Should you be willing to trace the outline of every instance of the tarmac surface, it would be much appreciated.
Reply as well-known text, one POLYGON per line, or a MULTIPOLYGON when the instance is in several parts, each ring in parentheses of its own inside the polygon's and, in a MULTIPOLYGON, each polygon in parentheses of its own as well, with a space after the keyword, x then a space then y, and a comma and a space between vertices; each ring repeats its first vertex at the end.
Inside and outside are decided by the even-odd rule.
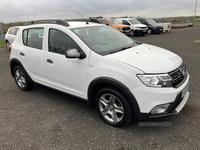
POLYGON ((116 128, 108 125, 102 121, 95 111, 88 108, 88 102, 61 92, 52 89, 35 83, 33 90, 27 92, 21 91, 16 84, 10 73, 9 60, 9 51, 4 47, 0 47, 0 150, 94 150, 98 149, 107 150, 150 150, 171 150, 200 149, 200 97, 199 99, 200 91, 200 27, 192 27, 190 28, 178 29, 174 30, 170 33, 157 34, 133 37, 135 40, 165 48, 177 54, 182 57, 187 66, 187 70, 190 75, 190 87, 189 85, 190 96, 188 101, 183 109, 178 115, 167 117, 154 119, 143 122, 132 122, 126 126, 121 128, 116 128))

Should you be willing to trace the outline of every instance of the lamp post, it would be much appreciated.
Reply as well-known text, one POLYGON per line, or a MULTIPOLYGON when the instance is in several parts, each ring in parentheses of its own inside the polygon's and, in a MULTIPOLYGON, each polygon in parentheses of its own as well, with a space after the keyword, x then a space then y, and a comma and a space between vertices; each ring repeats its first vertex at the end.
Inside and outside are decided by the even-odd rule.
POLYGON ((194 18, 194 22, 195 24, 196 14, 197 4, 197 0, 196 1, 195 6, 194 18))
POLYGON ((4 41, 3 33, 1 23, 0 24, 0 30, 2 41, 4 41))

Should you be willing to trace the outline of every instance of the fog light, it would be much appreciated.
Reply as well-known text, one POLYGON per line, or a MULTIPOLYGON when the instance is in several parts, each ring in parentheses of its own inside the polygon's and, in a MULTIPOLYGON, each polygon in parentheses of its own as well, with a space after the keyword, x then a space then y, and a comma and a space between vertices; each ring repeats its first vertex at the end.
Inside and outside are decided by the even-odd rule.
POLYGON ((163 105, 157 106, 154 108, 153 109, 151 112, 151 114, 159 114, 165 112, 169 106, 169 104, 167 104, 163 105))

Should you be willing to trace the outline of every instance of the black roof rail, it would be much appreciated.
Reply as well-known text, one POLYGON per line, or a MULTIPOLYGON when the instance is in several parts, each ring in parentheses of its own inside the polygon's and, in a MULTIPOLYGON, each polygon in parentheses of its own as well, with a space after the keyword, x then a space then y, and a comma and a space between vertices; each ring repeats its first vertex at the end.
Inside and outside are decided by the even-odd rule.
POLYGON ((86 22, 90 22, 102 24, 99 20, 91 18, 89 19, 84 19, 80 18, 82 19, 68 19, 65 21, 77 21, 86 22))
POLYGON ((99 20, 95 19, 90 19, 89 22, 93 22, 97 23, 102 24, 99 20))
POLYGON ((40 24, 50 24, 48 23, 53 24, 57 24, 65 26, 70 26, 66 21, 62 20, 34 20, 36 21, 31 21, 26 23, 25 25, 29 25, 40 24))

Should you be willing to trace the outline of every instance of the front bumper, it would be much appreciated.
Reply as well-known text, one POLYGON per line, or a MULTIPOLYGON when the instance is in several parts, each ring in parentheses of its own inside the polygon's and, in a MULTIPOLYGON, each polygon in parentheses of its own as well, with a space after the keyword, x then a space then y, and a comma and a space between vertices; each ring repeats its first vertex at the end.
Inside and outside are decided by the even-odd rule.
POLYGON ((130 35, 130 32, 132 31, 128 30, 124 30, 120 31, 120 32, 126 35, 130 35))
POLYGON ((154 88, 145 86, 145 85, 137 89, 133 90, 131 90, 131 93, 134 95, 139 107, 140 112, 134 117, 138 120, 144 120, 152 118, 167 116, 171 115, 175 115, 179 113, 186 103, 189 97, 189 92, 185 90, 188 88, 189 84, 189 74, 187 74, 187 78, 183 84, 180 87, 176 88, 154 88), (169 104, 169 107, 163 113, 153 114, 151 112, 154 108, 161 105, 166 105, 164 104, 169 104), (184 91, 184 96, 182 96, 182 95, 184 91))
POLYGON ((134 31, 136 35, 139 35, 144 34, 144 33, 143 29, 137 29, 134 31))

